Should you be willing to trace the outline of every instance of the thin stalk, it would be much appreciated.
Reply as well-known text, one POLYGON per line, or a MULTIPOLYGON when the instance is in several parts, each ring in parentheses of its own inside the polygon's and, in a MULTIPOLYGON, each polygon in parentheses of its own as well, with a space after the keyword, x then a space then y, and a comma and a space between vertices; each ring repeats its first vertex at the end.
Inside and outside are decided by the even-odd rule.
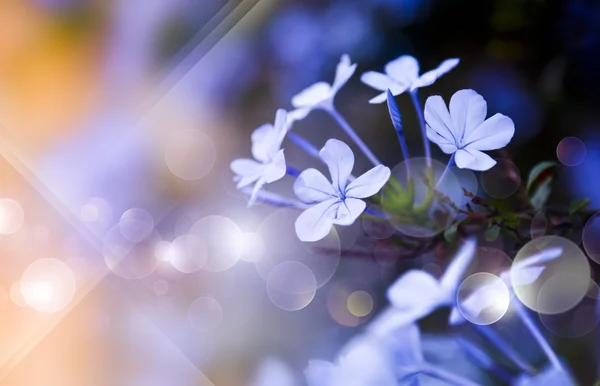
POLYGON ((370 161, 376 166, 382 164, 379 160, 347 122, 338 112, 333 105, 332 105, 324 109, 334 118, 334 119, 342 129, 355 143, 361 150, 370 161))
POLYGON ((452 154, 443 172, 435 186, 436 189, 442 181, 449 171, 451 167, 453 167, 455 164, 455 153, 452 153, 452 154))
POLYGON ((311 157, 315 158, 321 162, 323 162, 319 154, 319 150, 307 140, 299 135, 293 132, 287 132, 287 137, 297 146, 302 150, 306 152, 311 157))
POLYGON ((530 365, 507 341, 490 326, 483 326, 475 324, 471 324, 475 329, 489 341, 503 354, 517 366, 522 371, 532 374, 535 372, 535 368, 530 365))
POLYGON ((423 141, 424 145, 424 149, 427 165, 430 169, 431 165, 431 155, 430 144, 426 132, 426 125, 424 116, 423 109, 420 102, 417 89, 410 92, 411 99, 415 108, 419 122, 420 127, 423 141))
POLYGON ((298 170, 292 167, 288 166, 286 166, 286 174, 291 175, 289 176, 297 177, 299 176, 301 172, 298 170))

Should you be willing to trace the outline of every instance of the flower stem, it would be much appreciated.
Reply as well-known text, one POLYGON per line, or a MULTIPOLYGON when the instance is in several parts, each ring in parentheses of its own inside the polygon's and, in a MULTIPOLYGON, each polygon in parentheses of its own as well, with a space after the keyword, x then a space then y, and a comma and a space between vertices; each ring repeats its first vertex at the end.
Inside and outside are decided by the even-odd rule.
POLYGON ((528 312, 519 300, 515 299, 512 303, 517 313, 520 318, 532 335, 542 350, 545 354, 552 365, 559 371, 564 372, 564 369, 558 357, 544 337, 529 314, 528 312))
POLYGON ((455 153, 453 153, 450 158, 443 172, 435 186, 436 189, 442 181, 450 169, 451 167, 455 165, 455 153))
POLYGON ((355 143, 361 150, 370 161, 376 166, 381 164, 381 163, 368 147, 351 127, 348 123, 339 113, 333 105, 325 109, 336 121, 338 124, 355 143))
POLYGON ((293 132, 288 132, 286 135, 292 142, 302 150, 312 157, 317 159, 322 162, 322 160, 319 154, 319 150, 307 140, 299 135, 293 132))
MULTIPOLYGON (((296 209, 303 210, 307 208, 307 206, 301 202, 296 200, 287 198, 275 193, 268 192, 260 189, 256 196, 257 200, 265 204, 277 207, 283 207, 292 208, 296 209)), ((244 188, 240 190, 245 194, 249 196, 253 193, 251 188, 244 188)))
POLYGON ((289 176, 297 177, 299 176, 301 172, 298 170, 292 167, 288 166, 286 166, 286 174, 291 175, 289 176))
POLYGON ((489 326, 483 326, 475 324, 471 324, 475 329, 489 341, 518 367, 523 371, 531 374, 535 372, 535 370, 507 341, 492 328, 489 326))
POLYGON ((419 122, 420 127, 423 141, 426 160, 428 167, 431 167, 431 155, 430 144, 426 132, 426 125, 424 117, 423 109, 422 109, 417 89, 410 92, 411 99, 415 108, 419 122))
POLYGON ((422 363, 419 367, 421 373, 425 374, 442 381, 446 382, 451 385, 462 386, 477 386, 478 384, 463 377, 443 369, 437 366, 427 363, 422 363))

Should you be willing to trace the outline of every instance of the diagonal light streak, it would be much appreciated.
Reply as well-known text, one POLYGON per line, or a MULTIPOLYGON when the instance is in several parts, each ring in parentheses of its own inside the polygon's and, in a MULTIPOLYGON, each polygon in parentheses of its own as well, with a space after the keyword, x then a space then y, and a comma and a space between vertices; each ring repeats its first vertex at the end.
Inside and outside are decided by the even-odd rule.
MULTIPOLYGON (((92 232, 42 181, 36 174, 20 153, 12 135, 6 128, 1 128, 0 133, 0 155, 6 159, 25 179, 79 234, 97 252, 102 256, 103 244, 99 237, 92 232)), ((192 44, 199 40, 197 45, 175 70, 162 82, 157 91, 167 93, 178 83, 182 80, 189 71, 195 67, 194 63, 207 53, 232 29, 253 10, 259 2, 269 3, 273 0, 242 0, 224 19, 214 30, 203 37, 201 33, 189 43, 192 44), (240 18, 232 24, 234 25, 224 26, 225 21, 230 21, 236 17, 240 18)), ((54 315, 37 331, 0 367, 0 380, 4 379, 37 345, 76 306, 90 292, 103 280, 110 271, 102 264, 103 269, 89 280, 85 284, 76 294, 69 306, 54 315)), ((163 97, 141 103, 143 108, 154 109, 163 97)))

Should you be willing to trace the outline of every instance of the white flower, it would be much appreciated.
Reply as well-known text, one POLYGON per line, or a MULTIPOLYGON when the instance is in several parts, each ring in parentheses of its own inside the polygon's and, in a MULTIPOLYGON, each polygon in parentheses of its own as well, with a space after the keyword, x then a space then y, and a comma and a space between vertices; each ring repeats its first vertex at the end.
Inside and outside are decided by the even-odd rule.
POLYGON ((355 72, 357 64, 352 64, 349 56, 345 53, 337 66, 335 78, 333 84, 329 84, 325 82, 320 82, 313 84, 296 95, 292 99, 292 104, 297 110, 294 111, 294 120, 302 119, 312 110, 318 108, 329 108, 332 103, 334 98, 337 93, 347 82, 355 72))
MULTIPOLYGON (((504 293, 507 289, 512 294, 512 287, 515 285, 528 285, 534 283, 541 275, 547 266, 541 265, 562 256, 563 249, 559 247, 554 247, 543 250, 536 254, 513 264, 510 269, 505 271, 500 274, 501 281, 497 281, 481 286, 472 293, 461 302, 461 309, 474 317, 478 316, 486 309, 495 306, 498 299, 505 298, 504 293)), ((457 325, 462 323, 466 320, 457 306, 452 308, 449 320, 451 325, 457 325)))
POLYGON ((413 57, 408 55, 404 55, 386 64, 385 69, 385 74, 377 72, 371 71, 364 73, 361 77, 362 82, 378 90, 383 92, 370 100, 369 103, 381 103, 386 101, 387 97, 386 93, 389 88, 395 97, 401 94, 407 90, 412 91, 418 88, 428 86, 434 83, 439 77, 453 69, 459 63, 459 59, 454 58, 445 60, 435 69, 427 72, 419 77, 419 62, 413 57))
POLYGON ((428 98, 425 105, 425 118, 427 125, 427 135, 430 140, 438 145, 444 153, 449 154, 453 153, 457 167, 481 171, 488 170, 497 163, 493 159, 482 151, 499 149, 507 145, 513 136, 515 130, 513 121, 505 115, 497 114, 487 119, 487 105, 483 97, 474 91, 469 89, 458 91, 452 96, 448 110, 444 101, 440 96, 433 96, 428 98))
POLYGON ((299 199, 312 207, 303 212, 298 218, 295 224, 296 232, 300 240, 309 242, 321 240, 329 233, 333 224, 348 226, 364 211, 366 204, 362 199, 376 194, 389 179, 390 171, 387 167, 380 165, 373 168, 349 183, 349 179, 354 163, 354 155, 351 149, 344 143, 335 139, 330 139, 321 150, 319 155, 328 167, 332 178, 331 182, 320 172, 315 169, 308 169, 302 172, 296 180, 294 186, 294 190, 299 199))
POLYGON ((457 290, 463 276, 475 254, 476 242, 468 239, 461 247, 456 256, 446 270, 440 281, 424 271, 416 270, 409 271, 397 280, 388 290, 388 297, 393 307, 400 311, 394 315, 393 323, 397 326, 411 323, 427 315, 438 307, 454 305, 457 290))
POLYGON ((251 135, 252 145, 252 153, 255 160, 249 159, 237 159, 232 162, 230 166, 232 171, 236 174, 233 181, 237 181, 237 188, 241 189, 254 183, 248 206, 251 206, 255 201, 258 193, 262 186, 280 179, 286 174, 286 166, 284 152, 281 148, 281 144, 286 134, 288 126, 287 121, 287 112, 280 108, 277 112, 274 125, 268 124, 263 125, 256 129, 251 135))

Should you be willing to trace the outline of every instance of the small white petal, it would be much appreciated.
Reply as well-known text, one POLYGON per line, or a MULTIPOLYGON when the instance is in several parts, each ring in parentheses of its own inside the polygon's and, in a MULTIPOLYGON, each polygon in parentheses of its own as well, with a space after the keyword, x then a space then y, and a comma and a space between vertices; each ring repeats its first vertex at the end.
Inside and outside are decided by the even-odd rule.
MULTIPOLYGON (((253 131, 251 135, 252 147, 252 154, 255 159, 259 161, 264 163, 269 162, 274 154, 272 145, 275 141, 275 130, 272 124, 264 124, 253 131)), ((280 149, 278 147, 275 151, 275 153, 280 149)))
POLYGON ((334 373, 335 367, 332 363, 322 360, 310 360, 307 367, 304 371, 304 373, 308 386, 327 386, 331 385, 333 373, 334 373))
POLYGON ((251 159, 237 159, 232 161, 230 165, 231 170, 239 177, 238 188, 241 188, 247 186, 258 179, 262 174, 266 166, 262 164, 251 159))
POLYGON ((295 229, 298 237, 301 241, 308 242, 314 242, 323 239, 330 231, 333 224, 333 215, 342 201, 331 199, 315 205, 301 213, 295 223, 295 229))
POLYGON ((475 255, 476 247, 476 242, 474 239, 470 239, 465 241, 447 268, 440 280, 440 286, 453 297, 458 288, 467 269, 471 263, 475 255))
POLYGON ((338 193, 324 175, 316 169, 311 168, 303 171, 298 177, 294 183, 294 191, 297 197, 302 201, 309 204, 324 201, 333 198, 337 198, 338 193))
POLYGON ((414 82, 418 79, 419 71, 419 65, 417 61, 414 57, 408 55, 404 55, 388 63, 385 67, 385 71, 389 76, 393 78, 397 81, 408 87, 414 82))
POLYGON ((430 141, 438 145, 444 153, 449 154, 456 152, 457 148, 455 144, 439 134, 435 131, 427 124, 426 130, 427 136, 430 141))
POLYGON ((354 155, 350 147, 340 140, 334 139, 329 139, 321 150, 319 154, 328 167, 332 178, 332 184, 337 191, 344 192, 354 164, 354 155))
POLYGON ((395 316, 395 323, 399 325, 412 323, 430 313, 435 309, 441 306, 451 303, 453 299, 446 294, 436 279, 424 272, 419 270, 410 270, 402 276, 388 289, 387 296, 391 303, 402 314, 395 316))
POLYGON ((286 174, 286 164, 285 160, 284 151, 280 150, 273 158, 272 162, 266 165, 263 171, 262 175, 262 179, 264 179, 265 183, 271 183, 280 179, 286 174))
POLYGON ((455 159, 456 165, 460 168, 465 168, 478 171, 484 171, 488 170, 493 167, 496 163, 496 161, 486 154, 478 150, 474 149, 470 147, 463 149, 459 149, 455 154, 455 159))
POLYGON ((389 168, 382 165, 378 165, 371 169, 348 184, 345 193, 346 197, 361 198, 366 198, 378 193, 388 180, 391 173, 389 168))
POLYGON ((439 68, 436 69, 438 73, 438 77, 450 71, 456 67, 459 63, 460 59, 456 58, 453 58, 445 60, 437 67, 439 68))
POLYGON ((332 85, 333 94, 337 93, 341 87, 343 87, 352 76, 356 70, 357 64, 352 64, 350 58, 347 54, 343 54, 341 59, 336 69, 335 79, 332 85))
MULTIPOLYGON (((454 133, 454 127, 449 112, 445 103, 441 96, 431 96, 426 100, 424 115, 428 127, 444 139, 444 144, 459 144, 454 133)), ((436 140, 437 140, 436 136, 428 136, 430 140, 437 144, 436 140)))
POLYGON ((396 82, 387 75, 378 72, 370 71, 365 73, 361 77, 361 81, 367 85, 377 90, 382 91, 387 91, 391 84, 396 82))
POLYGON ((356 219, 364 211, 366 207, 366 203, 361 200, 353 198, 347 198, 338 206, 332 223, 336 224, 346 226, 353 224, 356 219))
POLYGON ((529 285, 535 282, 542 274, 546 267, 544 266, 535 266, 531 267, 524 267, 513 270, 512 271, 509 277, 510 283, 513 285, 529 285))
POLYGON ((452 69, 458 64, 459 60, 457 59, 448 59, 443 62, 435 69, 426 72, 419 77, 412 85, 411 90, 415 90, 414 89, 428 86, 432 84, 440 77, 452 69))
POLYGON ((495 114, 495 115, 487 119, 466 136, 464 142, 470 148, 474 148, 478 150, 493 150, 505 147, 513 137, 515 129, 512 119, 502 114, 495 114))
POLYGON ((449 323, 451 326, 455 326, 464 323, 466 320, 458 308, 457 306, 453 307, 452 308, 449 318, 449 323))
POLYGON ((288 120, 287 124, 288 126, 288 130, 290 130, 295 122, 303 119, 310 113, 311 109, 307 108, 300 108, 292 111, 288 113, 288 120))
POLYGON ((296 108, 313 108, 325 101, 331 98, 333 95, 332 87, 328 83, 324 82, 319 82, 310 86, 293 97, 291 103, 296 108))
POLYGON ((452 120, 455 131, 455 135, 460 144, 466 144, 463 139, 468 138, 475 129, 485 120, 487 113, 487 104, 483 97, 473 90, 465 89, 456 92, 451 98, 449 106, 450 115, 452 120))

